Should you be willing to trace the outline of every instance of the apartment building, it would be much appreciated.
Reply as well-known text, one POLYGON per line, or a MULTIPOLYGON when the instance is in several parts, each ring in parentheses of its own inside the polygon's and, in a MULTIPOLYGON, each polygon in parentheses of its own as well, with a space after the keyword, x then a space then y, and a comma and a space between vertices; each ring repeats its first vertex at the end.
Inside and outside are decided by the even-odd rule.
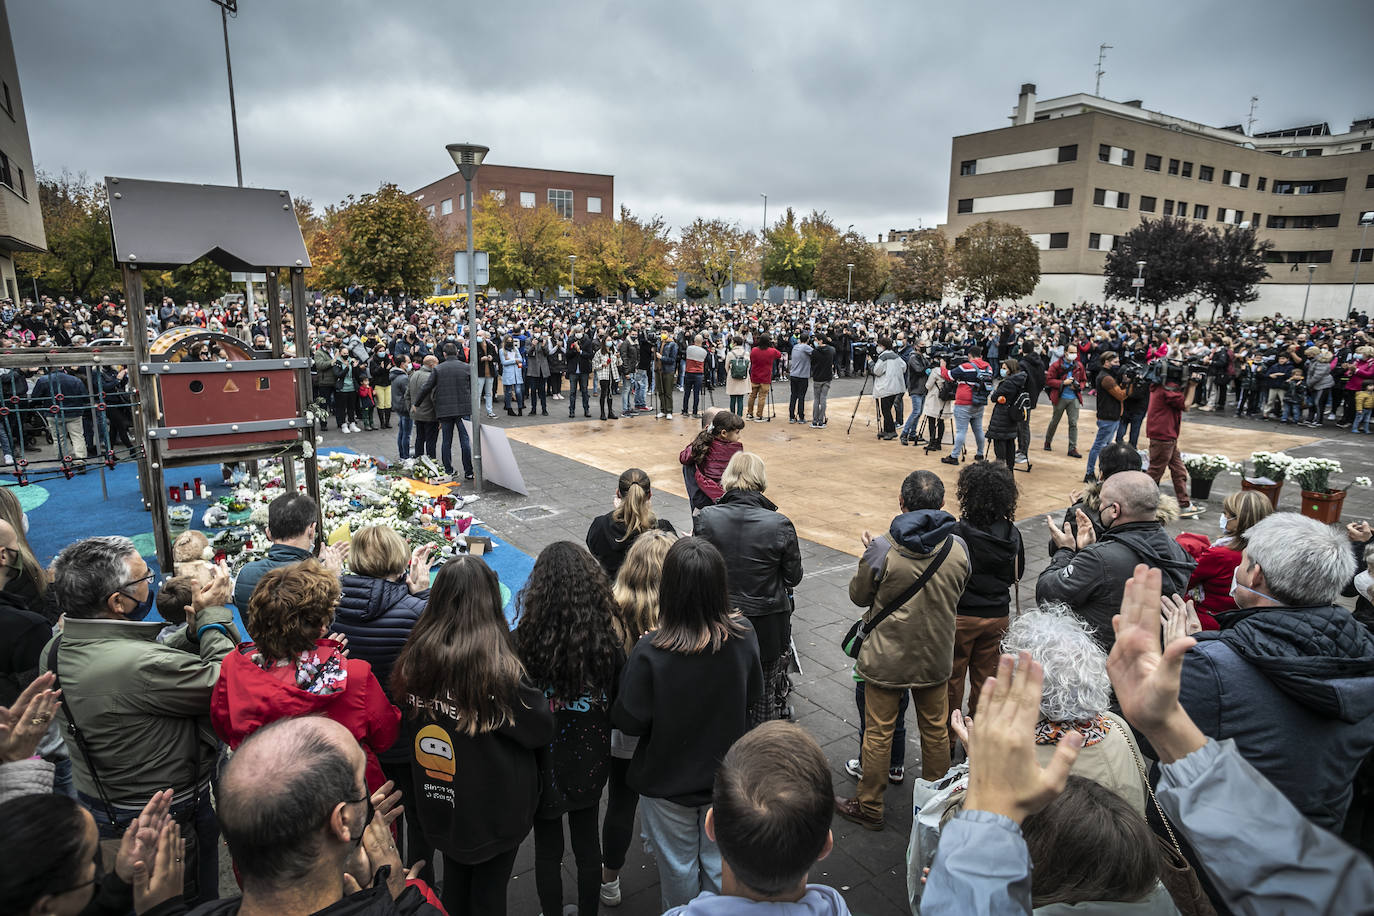
POLYGON ((1211 224, 1248 224, 1273 243, 1269 275, 1251 312, 1299 312, 1311 278, 1309 315, 1344 314, 1359 260, 1362 264, 1354 306, 1374 310, 1374 235, 1361 225, 1362 216, 1374 210, 1374 119, 1357 120, 1346 133, 1333 134, 1325 123, 1247 135, 1240 126, 1213 127, 1143 108, 1141 101, 1115 102, 1082 93, 1037 102, 1034 84, 1024 84, 1008 127, 953 138, 947 231, 952 239, 982 219, 994 218, 1022 226, 1041 250, 1042 280, 1033 297, 1058 302, 1102 300, 1102 267, 1117 238, 1146 218, 1181 217, 1211 224))
MULTIPOLYGON (((614 179, 612 175, 483 164, 473 182, 472 196, 479 201, 488 193, 505 202, 527 208, 543 205, 552 206, 565 218, 577 223, 615 215, 614 179)), ((456 230, 465 226, 467 202, 465 195, 465 183, 457 171, 410 193, 422 204, 429 216, 456 230)))
POLYGON ((3 296, 18 302, 21 296, 15 272, 14 259, 15 252, 40 252, 46 250, 46 240, 39 200, 38 182, 35 173, 14 49, 4 0, 0 0, 0 285, 3 296))

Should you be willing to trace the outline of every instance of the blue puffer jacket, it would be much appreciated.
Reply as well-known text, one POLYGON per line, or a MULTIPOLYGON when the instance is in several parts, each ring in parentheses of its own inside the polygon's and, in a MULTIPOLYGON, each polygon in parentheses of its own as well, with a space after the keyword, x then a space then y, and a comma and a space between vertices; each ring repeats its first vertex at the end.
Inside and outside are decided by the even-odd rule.
POLYGON ((348 574, 341 577, 342 593, 331 631, 347 635, 350 657, 367 661, 390 698, 389 678, 393 666, 427 602, 429 590, 412 595, 404 582, 348 574))

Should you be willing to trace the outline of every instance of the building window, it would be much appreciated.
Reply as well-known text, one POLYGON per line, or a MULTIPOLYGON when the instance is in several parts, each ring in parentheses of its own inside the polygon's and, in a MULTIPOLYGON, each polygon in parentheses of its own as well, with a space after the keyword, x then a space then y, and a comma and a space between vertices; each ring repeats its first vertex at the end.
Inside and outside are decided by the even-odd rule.
POLYGON ((1186 178, 1192 178, 1193 168, 1193 163, 1185 160, 1182 164, 1181 177, 1186 178))
POLYGON ((1157 198, 1151 196, 1142 196, 1140 199, 1140 204, 1139 208, 1141 212, 1153 213, 1156 209, 1157 198))
POLYGON ((973 213, 973 199, 968 198, 966 199, 959 199, 957 202, 957 212, 962 214, 965 213, 973 213))
POLYGON ((1051 233, 1049 237, 1049 249, 1067 249, 1068 243, 1069 233, 1064 232, 1058 233, 1051 233))
POLYGON ((547 196, 548 202, 562 218, 569 219, 573 218, 573 192, 569 190, 557 189, 548 189, 547 196))
POLYGON ((462 212, 465 208, 465 193, 459 195, 458 200, 458 209, 462 212))
POLYGON ((1105 196, 1106 192, 1105 189, 1097 188, 1094 191, 1093 204, 1097 206, 1105 206, 1105 196))
POLYGON ((1171 158, 1169 161, 1168 170, 1168 174, 1172 176, 1176 176, 1179 174, 1180 160, 1171 158))
POLYGON ((1262 176, 1257 178, 1256 189, 1261 192, 1266 191, 1267 182, 1267 178, 1262 176))
POLYGON ((1145 163, 1144 167, 1146 171, 1160 172, 1162 161, 1160 155, 1150 154, 1147 153, 1145 157, 1145 163))
POLYGON ((1352 249, 1351 254, 1351 263, 1368 263, 1374 260, 1374 247, 1369 248, 1357 249, 1352 249))
POLYGON ((1076 161, 1077 157, 1077 144, 1072 144, 1059 147, 1058 154, 1058 162, 1062 163, 1076 161))
POLYGON ((1251 223, 1251 227, 1257 229, 1261 226, 1261 212, 1253 212, 1251 223))
POLYGON ((1209 208, 1207 205, 1198 204, 1194 204, 1193 215, 1194 219, 1204 220, 1208 218, 1209 208))
POLYGON ((1214 177, 1214 171, 1213 167, 1206 165, 1200 165, 1198 171, 1198 179, 1201 181, 1212 182, 1214 177))
POLYGON ((1276 229, 1305 229, 1338 228, 1340 216, 1338 213, 1319 215, 1284 216, 1270 215, 1265 228, 1276 229))
POLYGON ((1122 209, 1129 209, 1130 195, 1128 192, 1118 192, 1117 204, 1117 208, 1122 209))
POLYGON ((1365 188, 1370 189, 1374 188, 1374 174, 1367 175, 1365 188))
POLYGON ((1168 217, 1174 216, 1174 201, 1171 199, 1165 199, 1163 203, 1163 208, 1162 215, 1168 217))
POLYGON ((533 209, 536 205, 536 196, 534 192, 525 192, 521 191, 519 195, 520 207, 527 209, 533 209))
POLYGON ((489 196, 494 199, 499 203, 504 204, 506 201, 506 191, 503 189, 492 189, 488 191, 489 196))
POLYGON ((14 171, 18 179, 18 191, 21 197, 27 198, 27 192, 25 176, 23 169, 15 165, 14 171))
POLYGON ((1073 203, 1073 188, 1066 188, 1064 189, 1057 189, 1054 193, 1054 197, 1053 202, 1055 206, 1070 205, 1073 203))
POLYGON ((963 176, 975 175, 976 173, 977 160, 966 160, 961 162, 960 169, 960 175, 963 176))
POLYGON ((12 102, 10 88, 7 83, 0 83, 3 88, 3 106, 7 115, 14 119, 13 103, 12 102))
POLYGON ((598 214, 602 213, 602 198, 598 196, 590 196, 586 198, 586 212, 590 214, 598 214))
POLYGON ((426 213, 429 218, 433 218, 436 214, 436 210, 434 205, 430 205, 425 208, 426 209, 426 213))
POLYGON ((1365 142, 1360 145, 1360 151, 1366 151, 1374 149, 1374 142, 1365 142))
POLYGON ((1239 186, 1242 188, 1249 188, 1250 173, 1242 173, 1240 177, 1240 182, 1239 186))
POLYGON ((1228 169, 1223 171, 1222 183, 1227 185, 1231 185, 1231 179, 1234 174, 1231 170, 1228 169))
POLYGON ((1181 200, 1177 202, 1176 215, 1181 218, 1187 217, 1188 213, 1188 206, 1187 202, 1181 200))
POLYGON ((453 211, 453 202, 452 198, 446 198, 441 201, 440 210, 441 215, 450 215, 453 211))
POLYGON ((1099 144, 1098 158, 1100 162, 1110 162, 1111 146, 1106 144, 1099 144))
POLYGON ((1225 208, 1219 207, 1216 213, 1216 221, 1221 222, 1227 222, 1227 211, 1225 208))
POLYGON ((1100 233, 1089 233, 1088 249, 1093 250, 1100 250, 1101 237, 1100 233))
POLYGON ((1272 263, 1281 263, 1293 265, 1312 263, 1320 264, 1331 263, 1333 251, 1329 250, 1301 251, 1282 251, 1270 250, 1265 255, 1265 261, 1272 263))
POLYGON ((1133 167, 1134 163, 1134 150, 1128 149, 1122 149, 1122 156, 1121 165, 1128 167, 1133 167))

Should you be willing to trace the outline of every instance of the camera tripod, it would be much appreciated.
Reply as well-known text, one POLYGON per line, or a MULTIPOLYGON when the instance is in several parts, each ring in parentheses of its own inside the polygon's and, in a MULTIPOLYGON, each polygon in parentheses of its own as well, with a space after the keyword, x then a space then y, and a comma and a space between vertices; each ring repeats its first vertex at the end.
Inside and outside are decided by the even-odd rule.
MULTIPOLYGON (((852 413, 850 422, 845 434, 850 435, 859 408, 862 403, 867 386, 869 376, 865 373, 861 384, 861 388, 852 413)), ((875 399, 875 410, 877 410, 877 403, 875 399)))

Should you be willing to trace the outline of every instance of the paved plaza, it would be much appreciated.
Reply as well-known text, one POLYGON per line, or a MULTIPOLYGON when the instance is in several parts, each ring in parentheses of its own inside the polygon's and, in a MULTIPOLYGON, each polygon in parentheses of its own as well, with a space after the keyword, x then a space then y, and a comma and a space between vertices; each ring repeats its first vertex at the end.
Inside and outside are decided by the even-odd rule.
MULTIPOLYGON (((847 585, 857 563, 851 554, 805 539, 800 543, 806 576, 797 589, 794 634, 803 674, 796 677, 793 699, 797 721, 819 741, 831 765, 837 794, 854 794, 855 780, 844 771, 845 760, 859 755, 851 666, 837 644, 859 610, 848 601, 847 585)), ((549 543, 561 540, 583 542, 590 519, 610 510, 618 474, 631 463, 630 456, 614 466, 597 467, 512 439, 512 447, 530 491, 526 498, 496 489, 473 506, 478 517, 498 536, 534 557, 549 543)), ((911 781, 919 772, 919 746, 914 728, 908 734, 905 784, 887 789, 885 831, 872 833, 837 817, 832 825, 836 848, 812 873, 811 880, 841 889, 855 914, 906 914, 905 853, 911 822, 911 781)), ((1330 429, 1311 432, 1330 436, 1288 449, 1291 454, 1336 457, 1346 469, 1333 483, 1342 485, 1374 468, 1368 438, 1330 429)), ((657 874, 651 858, 634 843, 621 880, 624 901, 616 912, 637 916, 660 913, 657 874)), ((1227 441, 1244 432, 1246 441, 1271 442, 1287 430, 1274 424, 1203 413, 1188 413, 1184 430, 1206 428, 1227 441)), ((912 468, 931 466, 919 451, 876 441, 859 418, 847 460, 833 468, 835 478, 862 479, 866 462, 873 451, 911 453, 912 468)), ((1044 517, 1036 514, 1018 522, 1025 539, 1028 568, 1020 589, 1021 608, 1034 604, 1035 578, 1048 562, 1044 517)), ((511 913, 539 913, 533 878, 533 839, 524 842, 510 888, 511 913)), ((1240 485, 1239 477, 1223 476, 1216 481, 1206 510, 1199 518, 1169 526, 1172 534, 1187 530, 1215 536, 1219 503, 1240 485)), ((395 457, 394 430, 343 436, 331 429, 325 441, 388 457, 395 457)), ((681 531, 691 532, 689 503, 655 481, 654 508, 681 531)), ((597 424, 597 420, 567 420, 567 401, 551 402, 549 418, 507 418, 498 405, 496 425, 506 428, 548 423, 597 424)), ((1374 489, 1351 488, 1345 504, 1345 520, 1374 518, 1374 489)), ((571 853, 565 858, 565 900, 572 900, 574 881, 571 853)), ((835 397, 857 396, 859 380, 839 380, 835 397)), ((1093 423, 1085 407, 1080 430, 1080 450, 1085 451, 1093 423)), ((845 435, 837 415, 832 415, 831 427, 820 435, 836 441, 845 435)), ((1280 508, 1296 511, 1297 497, 1291 484, 1283 493, 1280 508)), ((860 530, 834 530, 832 540, 849 538, 857 545, 860 530)), ((798 501, 795 493, 769 491, 782 506, 798 501)), ((651 415, 616 422, 633 425, 656 423, 651 415)), ((877 494, 896 513, 896 492, 877 494)), ((1024 488, 1039 470, 1015 475, 1024 488)), ((824 491, 827 479, 813 479, 810 486, 824 491)), ((665 447, 675 452, 682 447, 675 436, 665 447)), ((948 509, 958 514, 950 486, 948 509)), ((1063 430, 1056 444, 1062 461, 1063 430)), ((746 443, 758 424, 745 429, 746 443)))

